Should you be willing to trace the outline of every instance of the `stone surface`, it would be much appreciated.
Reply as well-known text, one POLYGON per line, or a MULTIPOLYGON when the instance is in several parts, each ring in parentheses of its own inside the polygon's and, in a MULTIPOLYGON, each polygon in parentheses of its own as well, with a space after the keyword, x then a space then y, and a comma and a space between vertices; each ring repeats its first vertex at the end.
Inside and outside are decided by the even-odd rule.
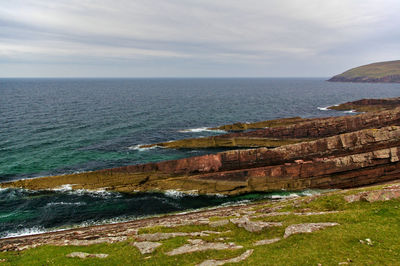
POLYGON ((82 252, 73 252, 71 253, 66 255, 66 257, 75 258, 79 258, 83 259, 88 258, 102 258, 100 259, 106 258, 110 255, 106 254, 93 254, 82 252))
POLYGON ((282 223, 278 222, 270 222, 256 221, 252 221, 247 217, 243 217, 239 218, 236 218, 230 219, 231 222, 235 224, 239 227, 241 227, 250 232, 260 232, 265 229, 271 227, 282 226, 282 223))
POLYGON ((330 227, 340 225, 337 223, 328 222, 326 223, 312 223, 296 224, 288 226, 285 230, 284 237, 285 238, 289 237, 290 235, 302 233, 312 233, 312 232, 320 230, 327 227, 330 227))
POLYGON ((214 221, 209 223, 210 226, 213 227, 218 227, 226 225, 230 222, 229 221, 228 219, 221 219, 223 220, 214 221))
POLYGON ((212 266, 223 265, 229 263, 238 263, 245 260, 252 255, 252 254, 254 250, 251 249, 246 251, 239 256, 231 259, 221 260, 207 260, 197 265, 200 266, 212 266))
POLYGON ((195 239, 197 240, 189 240, 187 241, 191 243, 190 244, 186 244, 171 251, 166 253, 167 255, 171 256, 183 254, 208 250, 217 250, 236 249, 240 249, 244 247, 240 246, 239 246, 233 243, 227 243, 229 244, 218 242, 207 242, 200 239, 195 239))
POLYGON ((195 236, 199 237, 208 236, 211 234, 221 234, 221 232, 215 231, 203 231, 199 232, 189 232, 191 233, 183 232, 161 233, 145 234, 141 234, 137 236, 136 235, 136 240, 139 241, 157 241, 183 236, 195 236))
POLYGON ((271 239, 266 239, 258 241, 254 243, 254 246, 265 245, 271 244, 277 242, 281 240, 281 238, 275 238, 271 239))
POLYGON ((390 188, 386 188, 379 190, 367 191, 363 192, 353 195, 348 195, 343 198, 348 202, 364 201, 373 202, 378 201, 382 201, 400 198, 400 188, 394 187, 390 188))
POLYGON ((154 252, 155 249, 162 245, 161 243, 155 242, 144 241, 142 242, 134 242, 132 245, 138 248, 141 254, 146 254, 154 252))

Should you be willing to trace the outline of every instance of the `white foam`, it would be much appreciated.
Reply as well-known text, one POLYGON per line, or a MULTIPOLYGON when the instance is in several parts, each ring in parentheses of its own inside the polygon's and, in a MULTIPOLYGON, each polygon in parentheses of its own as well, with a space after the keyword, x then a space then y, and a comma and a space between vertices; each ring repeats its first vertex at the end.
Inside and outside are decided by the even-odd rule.
POLYGON ((318 107, 316 108, 322 111, 330 111, 332 110, 328 108, 331 107, 338 106, 341 104, 333 104, 335 105, 331 105, 324 107, 318 107))
POLYGON ((349 111, 344 111, 344 113, 356 113, 356 110, 347 110, 349 111))
POLYGON ((282 195, 278 193, 278 194, 271 195, 269 198, 272 199, 287 199, 299 197, 304 196, 309 196, 316 195, 322 193, 318 190, 305 190, 303 191, 297 192, 293 192, 287 195, 282 195))
POLYGON ((51 190, 64 192, 68 191, 71 191, 72 189, 72 185, 74 184, 67 184, 63 185, 59 187, 57 187, 51 190))
POLYGON ((34 227, 32 228, 24 228, 20 230, 12 232, 6 232, 6 235, 3 237, 1 238, 7 238, 25 236, 30 235, 34 235, 44 233, 47 231, 44 228, 40 227, 34 227))
POLYGON ((288 195, 271 195, 270 198, 273 199, 282 199, 293 198, 301 196, 295 193, 292 193, 288 195))
POLYGON ((108 197, 120 197, 123 195, 119 194, 121 193, 108 191, 104 189, 91 190, 85 189, 72 189, 73 184, 65 184, 60 187, 52 189, 53 191, 57 191, 66 193, 72 195, 90 195, 96 197, 103 197, 101 198, 108 197))
POLYGON ((164 193, 165 196, 173 198, 181 198, 185 196, 197 196, 199 195, 197 191, 193 190, 194 191, 186 191, 170 190, 166 190, 164 193))
POLYGON ((177 132, 184 133, 192 133, 209 132, 222 133, 226 133, 226 131, 222 130, 216 130, 205 127, 201 127, 199 128, 186 129, 180 130, 177 132))
POLYGON ((145 151, 151 150, 157 148, 162 148, 161 146, 157 146, 157 145, 149 147, 141 147, 144 145, 148 145, 146 144, 140 144, 136 145, 128 147, 129 150, 145 151))
POLYGON ((52 203, 47 203, 46 206, 57 206, 61 205, 72 206, 79 206, 86 205, 86 203, 84 202, 50 202, 52 203))

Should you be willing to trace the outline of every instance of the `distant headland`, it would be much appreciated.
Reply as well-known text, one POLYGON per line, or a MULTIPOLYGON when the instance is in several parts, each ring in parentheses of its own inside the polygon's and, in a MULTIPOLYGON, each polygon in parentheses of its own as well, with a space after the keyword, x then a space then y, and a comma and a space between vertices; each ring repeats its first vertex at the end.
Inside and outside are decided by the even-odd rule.
POLYGON ((359 82, 382 83, 400 83, 400 59, 395 61, 391 61, 374 63, 353 68, 341 74, 335 76, 328 80, 334 82, 359 82))

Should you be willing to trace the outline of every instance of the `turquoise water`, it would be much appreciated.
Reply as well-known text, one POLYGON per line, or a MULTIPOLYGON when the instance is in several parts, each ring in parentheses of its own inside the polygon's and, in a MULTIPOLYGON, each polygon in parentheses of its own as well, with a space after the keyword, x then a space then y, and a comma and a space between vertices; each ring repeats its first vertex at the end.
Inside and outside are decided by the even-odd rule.
MULTIPOLYGON (((293 116, 312 117, 342 115, 344 112, 326 111, 322 107, 362 98, 399 97, 400 84, 377 84, 331 83, 318 79, 234 79, 0 79, 0 181, 94 170, 141 163, 166 160, 217 152, 220 150, 197 150, 137 149, 138 145, 191 137, 207 136, 222 133, 205 131, 204 128, 241 121, 248 122, 293 116)), ((68 226, 76 224, 99 222, 111 219, 122 219, 195 208, 219 205, 236 199, 212 197, 171 197, 157 194, 127 195, 116 193, 96 195, 93 205, 85 201, 85 197, 95 196, 84 192, 76 194, 65 191, 34 192, 18 190, 1 190, 0 195, 0 237, 18 232, 68 226), (148 203, 145 209, 140 209, 136 203, 142 201, 143 196, 148 203), (93 216, 82 215, 86 213, 97 213, 93 216), (46 210, 57 215, 50 217, 46 210), (108 211, 114 209, 120 212, 108 211)))

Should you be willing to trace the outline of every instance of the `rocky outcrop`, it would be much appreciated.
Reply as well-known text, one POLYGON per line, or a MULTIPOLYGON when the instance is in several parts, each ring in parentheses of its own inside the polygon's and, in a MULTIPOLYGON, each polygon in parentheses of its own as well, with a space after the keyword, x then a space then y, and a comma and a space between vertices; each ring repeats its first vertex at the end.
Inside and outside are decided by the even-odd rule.
POLYGON ((311 120, 312 119, 306 119, 299 117, 292 117, 290 118, 284 118, 264 121, 256 122, 237 123, 220 126, 219 127, 209 128, 211 130, 236 131, 243 131, 255 129, 260 129, 270 127, 278 127, 290 125, 311 120))
POLYGON ((338 105, 328 107, 328 109, 336 110, 341 111, 346 111, 351 110, 355 112, 368 112, 375 111, 390 110, 400 106, 400 97, 396 97, 398 98, 375 99, 365 99, 349 102, 348 102, 338 105))
POLYGON ((256 149, 228 151, 215 154, 150 164, 136 165, 79 174, 21 180, 1 184, 1 187, 22 187, 32 189, 43 189, 56 188, 69 183, 73 189, 105 189, 126 192, 164 190, 174 189, 184 191, 193 191, 206 194, 238 194, 259 191, 267 191, 284 189, 297 190, 309 188, 340 188, 351 187, 393 179, 398 177, 400 137, 400 127, 392 126, 379 129, 368 129, 281 147, 273 149, 261 148, 256 149))
MULTIPOLYGON (((128 166, 84 173, 22 180, 0 184, 0 187, 19 187, 31 189, 53 189, 68 185, 73 189, 101 189, 125 192, 178 190, 195 192, 203 194, 220 194, 233 195, 252 192, 261 192, 285 189, 296 190, 311 188, 347 188, 395 179, 400 176, 399 166, 400 128, 400 107, 395 109, 377 112, 371 112, 354 116, 349 116, 315 119, 282 127, 269 128, 247 132, 226 134, 235 138, 275 138, 280 140, 293 139, 302 140, 308 137, 308 141, 283 146, 272 149, 261 148, 242 150, 234 150, 207 155, 162 162, 128 166)), ((214 138, 224 138, 223 134, 214 138)))
POLYGON ((321 138, 360 130, 368 128, 378 128, 390 125, 400 125, 400 108, 386 111, 368 113, 351 116, 332 117, 321 119, 317 119, 310 121, 292 125, 285 127, 269 128, 242 133, 238 133, 230 134, 231 137, 253 137, 276 138, 321 138))
POLYGON ((400 108, 376 112, 367 113, 351 116, 347 116, 311 119, 304 121, 283 126, 260 129, 246 132, 232 133, 209 137, 186 139, 162 143, 147 145, 142 146, 144 147, 158 146, 166 148, 192 148, 196 149, 201 148, 230 147, 277 147, 336 135, 360 130, 368 128, 379 128, 390 125, 400 125, 400 108))
POLYGON ((393 185, 395 186, 386 187, 382 189, 379 190, 367 191, 356 194, 349 195, 344 197, 344 199, 348 202, 365 201, 370 202, 383 201, 400 198, 400 185, 393 185))

